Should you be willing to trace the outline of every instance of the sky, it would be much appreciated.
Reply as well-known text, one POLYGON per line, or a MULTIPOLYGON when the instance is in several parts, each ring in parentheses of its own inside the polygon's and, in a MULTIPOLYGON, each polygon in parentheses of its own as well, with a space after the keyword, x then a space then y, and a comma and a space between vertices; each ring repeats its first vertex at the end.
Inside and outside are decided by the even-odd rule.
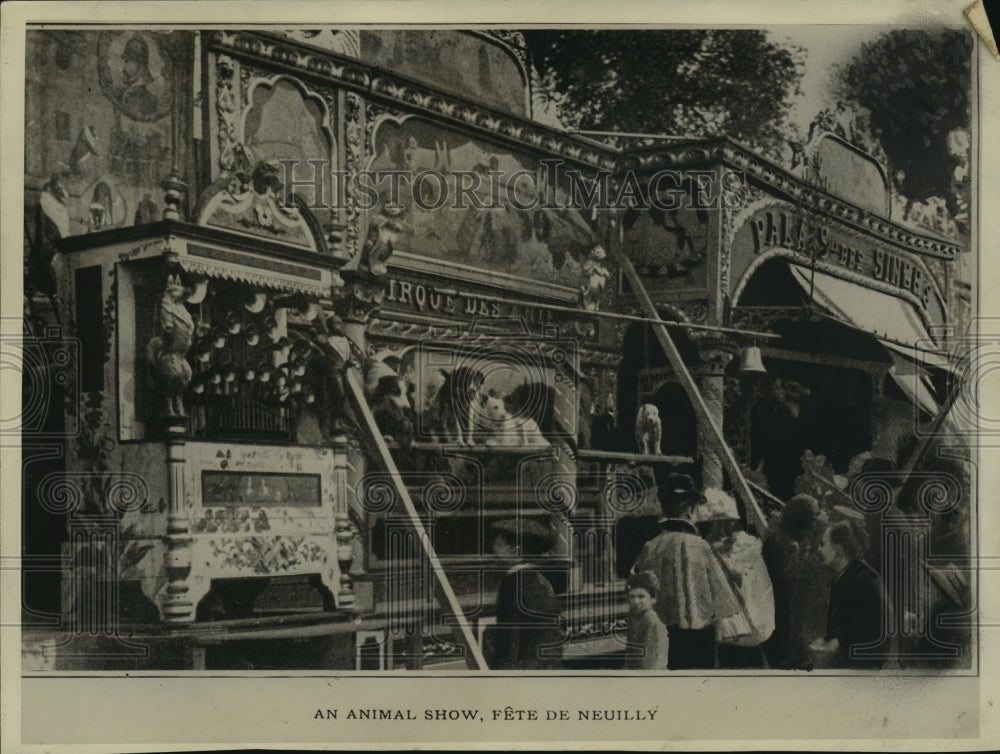
POLYGON ((874 41, 883 28, 852 24, 835 25, 828 24, 820 26, 799 26, 777 27, 768 33, 774 42, 788 42, 804 48, 806 53, 805 68, 801 83, 802 95, 797 98, 790 115, 793 122, 797 124, 804 135, 817 112, 827 105, 832 105, 830 90, 834 77, 834 65, 848 63, 864 43, 874 41))

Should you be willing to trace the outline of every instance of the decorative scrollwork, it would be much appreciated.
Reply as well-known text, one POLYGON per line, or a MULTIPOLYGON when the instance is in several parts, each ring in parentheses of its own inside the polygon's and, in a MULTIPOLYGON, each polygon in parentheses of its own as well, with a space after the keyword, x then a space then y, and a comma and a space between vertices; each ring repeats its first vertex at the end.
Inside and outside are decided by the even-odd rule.
POLYGON ((923 511, 930 515, 943 515, 955 510, 961 499, 961 492, 962 486, 959 480, 953 476, 943 473, 921 472, 914 472, 912 476, 917 479, 919 483, 916 493, 917 502, 923 511))
POLYGON ((378 473, 369 473, 364 476, 359 485, 358 496, 362 509, 369 514, 385 514, 394 508, 398 497, 396 492, 395 481, 386 474, 378 473))
POLYGON ((381 279, 371 283, 367 282, 355 281, 333 291, 333 310, 343 321, 368 322, 373 315, 379 310, 386 296, 385 286, 381 279))
POLYGON ((870 514, 879 514, 888 510, 893 501, 893 483, 883 472, 861 473, 852 480, 849 492, 854 505, 863 513, 870 514))
POLYGON ((674 302, 675 307, 683 312, 686 317, 685 321, 695 324, 705 323, 708 318, 708 306, 707 302, 701 301, 684 301, 680 302, 674 302))
POLYGON ((45 512, 55 515, 64 515, 74 512, 84 503, 84 492, 80 485, 73 479, 73 475, 63 472, 53 472, 44 477, 38 487, 37 498, 41 507, 45 512))
POLYGON ((646 484, 640 476, 633 472, 613 473, 608 480, 603 494, 604 502, 608 510, 617 515, 627 515, 639 509, 645 500, 647 492, 646 484))
POLYGON ((566 515, 574 511, 577 501, 576 475, 558 472, 546 475, 540 479, 535 486, 533 499, 544 509, 555 514, 566 515))
MULTIPOLYGON (((348 174, 356 174, 364 165, 364 150, 368 136, 363 130, 365 126, 364 120, 365 104, 361 97, 353 92, 346 95, 345 130, 345 166, 348 174)), ((346 253, 349 259, 357 255, 359 240, 359 230, 357 225, 359 216, 358 203, 354 182, 350 180, 346 187, 346 253)))
POLYGON ((107 504, 112 511, 119 514, 141 510, 149 498, 149 490, 146 480, 139 474, 128 472, 118 472, 112 475, 107 491, 107 504))
POLYGON ((452 474, 436 475, 436 476, 425 484, 422 491, 422 497, 425 504, 429 509, 437 513, 449 513, 460 509, 467 500, 466 486, 458 476, 452 474))
POLYGON ((241 89, 235 75, 236 63, 230 56, 219 54, 216 63, 216 108, 218 127, 219 167, 225 173, 230 173, 243 167, 242 162, 247 158, 240 144, 236 126, 241 98, 241 89))

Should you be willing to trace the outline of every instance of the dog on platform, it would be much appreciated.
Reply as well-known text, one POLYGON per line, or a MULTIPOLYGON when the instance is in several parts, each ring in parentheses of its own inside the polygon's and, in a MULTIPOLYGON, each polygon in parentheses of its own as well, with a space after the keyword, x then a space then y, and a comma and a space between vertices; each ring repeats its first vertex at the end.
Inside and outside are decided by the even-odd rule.
POLYGON ((638 413, 635 426, 635 437, 639 452, 646 455, 661 453, 662 426, 658 408, 654 404, 644 403, 638 413))
POLYGON ((493 391, 482 398, 488 434, 485 444, 493 446, 503 445, 517 446, 548 445, 548 441, 543 436, 536 422, 528 416, 513 416, 508 409, 504 399, 493 391))
POLYGON ((451 371, 441 370, 443 382, 435 395, 429 410, 428 424, 433 427, 442 441, 462 445, 470 445, 474 443, 475 416, 482 403, 482 391, 484 380, 482 372, 473 368, 461 366, 451 371))

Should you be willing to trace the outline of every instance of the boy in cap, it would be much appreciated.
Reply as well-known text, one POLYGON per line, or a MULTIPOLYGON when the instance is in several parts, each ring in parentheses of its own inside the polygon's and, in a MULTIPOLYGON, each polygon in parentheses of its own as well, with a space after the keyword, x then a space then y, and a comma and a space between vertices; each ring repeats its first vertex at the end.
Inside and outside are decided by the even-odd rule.
POLYGON ((630 608, 627 639, 629 650, 625 665, 626 670, 659 670, 666 669, 669 644, 668 632, 654 609, 659 591, 659 580, 653 571, 642 571, 631 576, 626 583, 630 608))

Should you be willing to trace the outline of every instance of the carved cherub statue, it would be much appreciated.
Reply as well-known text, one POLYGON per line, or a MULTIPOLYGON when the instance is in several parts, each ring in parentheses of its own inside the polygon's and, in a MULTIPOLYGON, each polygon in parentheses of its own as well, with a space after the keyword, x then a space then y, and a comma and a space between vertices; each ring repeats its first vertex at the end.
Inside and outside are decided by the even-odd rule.
POLYGON ((192 378, 192 370, 185 355, 192 345, 194 326, 192 318, 184 304, 187 292, 178 275, 170 274, 160 302, 155 326, 157 334, 147 344, 147 358, 158 376, 157 387, 162 397, 163 415, 172 418, 186 418, 183 402, 183 393, 192 378))
POLYGON ((598 245, 592 249, 582 266, 581 302, 584 309, 588 311, 595 311, 599 310, 601 298, 611 272, 602 264, 606 258, 606 252, 602 246, 598 245))
POLYGON ((408 231, 409 225, 401 219, 405 209, 399 205, 386 205, 379 214, 374 216, 369 223, 368 232, 362 252, 361 265, 367 268, 372 275, 379 276, 384 275, 387 271, 387 263, 395 249, 398 237, 408 231))

